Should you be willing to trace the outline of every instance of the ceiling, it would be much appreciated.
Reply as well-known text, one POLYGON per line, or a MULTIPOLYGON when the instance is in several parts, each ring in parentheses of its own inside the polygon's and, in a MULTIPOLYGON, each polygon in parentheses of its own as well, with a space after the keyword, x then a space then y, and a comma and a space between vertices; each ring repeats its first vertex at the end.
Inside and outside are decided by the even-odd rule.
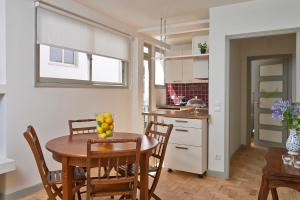
MULTIPOLYGON (((174 24, 188 22, 203 19, 209 19, 209 8, 214 7, 230 4, 248 1, 250 0, 73 0, 85 6, 95 10, 133 27, 137 29, 142 29, 160 25, 160 18, 162 17, 166 18, 168 24, 174 24)), ((147 34, 152 35, 152 36, 157 34, 157 31, 147 32, 147 34)))

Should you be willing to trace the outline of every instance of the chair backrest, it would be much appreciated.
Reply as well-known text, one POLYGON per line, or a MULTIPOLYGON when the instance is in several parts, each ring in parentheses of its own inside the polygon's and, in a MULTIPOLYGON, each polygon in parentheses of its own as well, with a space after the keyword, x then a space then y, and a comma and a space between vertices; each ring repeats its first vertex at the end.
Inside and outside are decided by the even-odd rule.
POLYGON ((82 126, 76 127, 73 125, 77 124, 81 124, 85 125, 90 122, 95 122, 96 124, 96 119, 80 119, 78 120, 68 120, 69 128, 70 135, 77 134, 94 133, 98 132, 97 131, 97 129, 96 125, 94 126, 82 126))
POLYGON ((29 125, 26 132, 23 133, 23 134, 29 145, 31 149, 33 154, 41 177, 44 187, 47 187, 49 184, 46 177, 49 171, 44 158, 40 144, 40 143, 35 130, 33 127, 34 126, 29 125))
POLYGON ((136 196, 138 180, 138 168, 135 168, 134 173, 130 173, 129 166, 133 164, 137 167, 139 165, 141 144, 141 137, 136 139, 116 139, 94 140, 88 140, 87 145, 87 200, 89 200, 93 196, 103 196, 122 195, 131 196, 131 199, 136 200, 136 196), (112 147, 109 145, 128 145, 131 143, 135 144, 132 148, 125 151, 113 152, 100 150, 102 149, 112 147), (98 187, 104 187, 104 185, 109 185, 113 190, 108 189, 107 191, 94 191, 93 188, 98 187), (93 177, 91 175, 91 169, 96 167, 98 168, 97 172, 97 176, 93 177), (116 189, 121 185, 126 185, 128 186, 127 190, 120 190, 116 189), (125 170, 124 174, 120 173, 120 166, 125 166, 125 170))
POLYGON ((150 165, 154 165, 153 167, 157 169, 156 172, 152 185, 150 189, 151 196, 157 185, 160 175, 167 147, 170 136, 171 133, 173 128, 173 124, 167 124, 150 121, 147 126, 146 128, 145 135, 152 137, 158 140, 159 144, 158 145, 153 151, 151 157, 152 157, 150 165))

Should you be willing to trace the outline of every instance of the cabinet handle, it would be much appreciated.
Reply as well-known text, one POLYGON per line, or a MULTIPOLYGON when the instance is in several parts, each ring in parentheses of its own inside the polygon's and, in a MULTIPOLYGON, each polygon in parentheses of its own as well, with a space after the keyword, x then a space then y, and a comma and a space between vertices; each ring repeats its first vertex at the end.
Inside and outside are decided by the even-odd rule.
POLYGON ((180 120, 175 120, 175 122, 182 123, 188 123, 188 121, 180 120))
POLYGON ((189 150, 187 149, 189 148, 185 147, 176 146, 177 149, 185 150, 189 150))
POLYGON ((188 132, 188 130, 182 129, 175 129, 176 131, 181 132, 188 132))

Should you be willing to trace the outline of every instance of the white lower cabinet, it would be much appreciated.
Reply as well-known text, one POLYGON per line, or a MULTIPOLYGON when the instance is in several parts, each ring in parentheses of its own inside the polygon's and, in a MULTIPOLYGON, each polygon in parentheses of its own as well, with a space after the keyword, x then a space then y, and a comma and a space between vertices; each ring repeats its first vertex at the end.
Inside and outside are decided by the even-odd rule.
POLYGON ((171 118, 163 118, 164 123, 169 123, 174 125, 174 127, 170 137, 169 142, 167 149, 165 158, 164 167, 174 170, 186 171, 187 172, 199 174, 204 174, 207 170, 207 120, 193 119, 171 118))
POLYGON ((165 165, 166 167, 171 169, 184 171, 193 173, 202 174, 206 171, 206 169, 203 165, 202 158, 202 147, 186 146, 188 145, 171 144, 171 142, 168 146, 165 161, 165 165))

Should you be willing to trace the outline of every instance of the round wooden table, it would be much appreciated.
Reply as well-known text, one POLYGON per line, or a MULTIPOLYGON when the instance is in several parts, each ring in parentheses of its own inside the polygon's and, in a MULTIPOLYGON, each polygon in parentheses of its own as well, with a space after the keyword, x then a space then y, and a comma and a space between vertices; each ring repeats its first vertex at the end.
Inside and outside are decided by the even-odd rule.
MULTIPOLYGON (((63 195, 63 200, 72 200, 72 184, 73 170, 75 166, 86 167, 87 149, 87 139, 99 139, 96 133, 90 134, 81 134, 64 136, 53 139, 47 142, 46 146, 47 150, 51 151, 54 159, 62 164, 62 173, 63 195)), ((158 145, 158 141, 156 139, 143 135, 130 133, 126 133, 114 132, 112 139, 131 139, 139 137, 142 137, 140 165, 141 169, 140 176, 140 200, 148 200, 148 181, 149 159, 153 149, 158 145)), ((106 151, 114 152, 117 151, 125 151, 129 149, 133 149, 131 145, 110 144, 108 148, 107 144, 103 150, 106 151)))

